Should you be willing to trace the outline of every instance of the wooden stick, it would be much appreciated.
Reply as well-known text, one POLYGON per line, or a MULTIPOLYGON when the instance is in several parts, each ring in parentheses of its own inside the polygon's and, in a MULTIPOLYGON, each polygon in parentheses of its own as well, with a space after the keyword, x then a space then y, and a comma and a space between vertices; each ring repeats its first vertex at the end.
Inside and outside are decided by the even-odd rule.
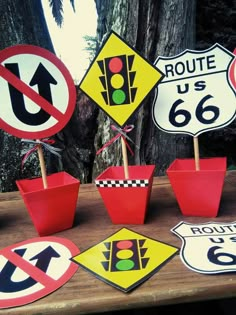
POLYGON ((195 163, 195 167, 197 171, 200 170, 199 155, 199 148, 198 137, 193 137, 194 147, 194 151, 195 163))
POLYGON ((123 161, 124 169, 125 179, 128 179, 129 177, 128 163, 127 150, 125 142, 123 138, 124 137, 121 137, 122 151, 123 161))
POLYGON ((43 186, 45 190, 48 186, 47 182, 46 169, 43 153, 42 146, 40 143, 38 146, 37 152, 38 150, 38 155, 40 164, 41 172, 43 182, 43 186))

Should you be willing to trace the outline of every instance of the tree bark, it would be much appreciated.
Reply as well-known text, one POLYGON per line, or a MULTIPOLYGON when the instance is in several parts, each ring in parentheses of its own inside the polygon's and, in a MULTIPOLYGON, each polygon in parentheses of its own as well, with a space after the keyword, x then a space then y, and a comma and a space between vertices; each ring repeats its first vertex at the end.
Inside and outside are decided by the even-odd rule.
MULTIPOLYGON (((235 7, 232 0, 218 0, 213 3, 209 0, 197 1, 197 19, 198 41, 195 46, 195 1, 184 0, 95 0, 98 14, 98 22, 97 35, 100 46, 112 29, 118 33, 132 46, 152 63, 159 55, 170 56, 177 54, 186 48, 196 48, 203 49, 209 47, 217 41, 228 49, 233 50, 235 43, 235 7)), ((56 146, 63 148, 61 160, 45 153, 48 173, 64 170, 84 182, 89 182, 110 165, 122 165, 121 144, 117 142, 101 153, 94 161, 95 151, 115 135, 110 128, 111 121, 103 112, 99 111, 99 118, 97 122, 98 107, 77 90, 78 96, 75 111, 70 121, 65 128, 55 135, 56 146)), ((135 152, 134 157, 129 156, 129 164, 157 164, 156 174, 163 175, 171 162, 177 157, 183 158, 193 156, 192 141, 191 136, 167 134, 161 131, 154 126, 151 115, 153 98, 153 93, 142 104, 139 111, 131 117, 127 123, 133 123, 136 127, 129 135, 137 146, 131 145, 135 152)), ((29 44, 39 46, 54 52, 53 46, 48 31, 42 7, 41 1, 22 0, 0 0, 0 49, 18 44, 29 44)), ((39 163, 37 156, 29 159, 21 171, 21 152, 22 146, 20 140, 0 130, 0 192, 16 190, 15 179, 35 177, 40 175, 39 163)), ((211 137, 211 143, 221 144, 216 148, 208 145, 209 140, 206 139, 208 155, 216 155, 214 149, 219 156, 223 148, 227 147, 226 154, 231 156, 231 163, 236 165, 235 153, 233 149, 235 145, 235 134, 233 122, 232 132, 228 134, 220 132, 218 138, 211 137), (227 143, 227 134, 229 138, 227 143)), ((218 130, 208 134, 217 136, 218 130)), ((207 138, 205 134, 201 138, 207 138)))
MULTIPOLYGON (((195 8, 196 4, 195 0, 191 1, 185 0, 135 0, 127 1, 123 0, 109 1, 105 1, 95 0, 98 13, 98 38, 101 44, 108 33, 112 29, 119 34, 144 57, 153 63, 159 55, 170 56, 177 54, 187 48, 194 48, 195 42, 195 8)), ((173 160, 178 157, 188 157, 192 155, 192 144, 190 136, 178 136, 165 133, 155 127, 152 120, 152 113, 153 92, 143 103, 139 111, 131 117, 127 123, 133 123, 135 127, 130 136, 135 143, 134 151, 135 151, 134 157, 129 156, 129 163, 138 165, 143 164, 153 164, 157 165, 156 174, 161 175, 165 174, 166 169, 173 160)), ((120 144, 121 143, 117 142, 102 152, 95 160, 93 176, 95 177, 104 169, 109 166, 113 166, 122 164, 122 160, 120 144)), ((115 135, 110 130, 111 119, 107 117, 104 113, 100 112, 98 122, 98 132, 95 143, 97 149, 115 135)))
POLYGON ((97 131, 97 124, 96 120, 98 115, 98 110, 97 106, 84 95, 77 87, 77 98, 75 110, 68 124, 58 133, 53 137, 56 141, 57 147, 61 147, 62 151, 61 159, 58 161, 58 158, 52 155, 49 163, 50 171, 54 172, 58 171, 58 162, 61 162, 59 169, 63 170, 75 177, 79 179, 81 183, 87 183, 92 181, 92 172, 95 153, 94 142, 94 138, 97 131))
MULTIPOLYGON (((197 49, 207 49, 215 43, 219 43, 230 51, 233 52, 236 46, 236 25, 235 21, 236 11, 236 4, 234 0, 220 0, 216 1, 206 0, 197 1, 197 45, 197 49)), ((236 153, 235 149, 236 145, 236 119, 231 124, 223 128, 204 133, 199 136, 199 144, 200 154, 202 157, 227 156, 227 166, 231 169, 236 169, 236 153)))
MULTIPOLYGON (((53 136, 56 141, 55 146, 62 149, 61 158, 56 157, 48 152, 44 152, 44 157, 46 162, 47 174, 64 170, 84 183, 92 181, 92 170, 95 152, 94 151, 94 139, 97 129, 96 120, 98 113, 97 107, 77 89, 77 100, 75 110, 69 122, 59 133, 53 136)), ((0 49, 19 44, 28 44, 42 47, 54 53, 54 49, 50 37, 45 19, 41 1, 22 0, 2 0, 0 3, 0 49)), ((41 176, 41 171, 37 154, 31 155, 22 169, 21 165, 22 157, 21 153, 23 148, 21 140, 0 130, 0 143, 1 147, 0 162, 0 192, 17 190, 15 179, 30 178, 36 176, 41 176)))
MULTIPOLYGON (((54 52, 54 50, 47 27, 41 3, 41 1, 35 1, 27 0, 23 1, 19 0, 0 0, 0 49, 19 44, 29 44, 39 46, 54 52)), ((1 148, 0 161, 0 190, 1 192, 16 190, 15 180, 24 177, 36 176, 40 174, 39 171, 38 160, 32 159, 25 165, 24 170, 21 170, 21 148, 22 150, 21 139, 15 137, 8 134, 2 130, 0 130, 0 144, 1 148)))

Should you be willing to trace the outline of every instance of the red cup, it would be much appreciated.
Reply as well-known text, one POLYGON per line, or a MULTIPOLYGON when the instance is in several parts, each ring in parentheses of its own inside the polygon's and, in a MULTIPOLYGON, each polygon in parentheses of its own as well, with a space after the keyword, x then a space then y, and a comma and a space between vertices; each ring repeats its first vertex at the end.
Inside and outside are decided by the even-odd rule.
POLYGON ((60 172, 47 176, 47 180, 48 188, 44 189, 43 185, 42 178, 26 179, 15 181, 20 192, 35 227, 35 228, 40 236, 50 235, 72 227, 74 220, 75 213, 78 196, 80 181, 65 172, 60 172))
POLYGON ((124 168, 121 166, 114 166, 108 168, 96 178, 95 183, 102 198, 109 215, 113 224, 142 224, 144 223, 151 192, 155 165, 145 165, 141 166, 128 166, 129 175, 129 179, 124 179, 124 168))
POLYGON ((224 180, 226 173, 226 157, 219 158, 208 158, 200 159, 200 170, 195 169, 195 159, 177 159, 171 164, 167 170, 167 174, 181 211, 184 216, 216 217, 217 216, 223 188, 224 180))

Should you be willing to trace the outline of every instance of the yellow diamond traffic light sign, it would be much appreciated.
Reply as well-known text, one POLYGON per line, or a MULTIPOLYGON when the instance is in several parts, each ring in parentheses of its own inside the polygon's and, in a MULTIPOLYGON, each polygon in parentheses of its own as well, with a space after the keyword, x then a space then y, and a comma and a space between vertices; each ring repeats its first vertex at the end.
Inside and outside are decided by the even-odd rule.
POLYGON ((152 239, 125 228, 122 228, 121 230, 94 246, 74 257, 71 259, 85 269, 89 271, 105 282, 125 292, 129 291, 153 275, 166 262, 177 253, 178 248, 169 245, 152 239))
POLYGON ((163 77, 163 73, 155 67, 137 53, 115 33, 112 32, 101 48, 98 54, 95 58, 80 84, 80 89, 98 105, 109 116, 121 127, 125 124, 128 119, 141 104, 144 99, 163 77))

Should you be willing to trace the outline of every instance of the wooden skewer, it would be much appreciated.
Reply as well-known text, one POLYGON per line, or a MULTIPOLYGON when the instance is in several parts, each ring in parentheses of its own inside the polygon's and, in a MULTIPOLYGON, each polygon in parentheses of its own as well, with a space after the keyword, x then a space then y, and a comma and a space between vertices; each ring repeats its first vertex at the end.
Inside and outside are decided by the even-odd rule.
POLYGON ((195 168, 197 171, 200 170, 199 155, 199 148, 198 137, 193 137, 194 147, 195 164, 195 168))
POLYGON ((48 188, 46 172, 46 169, 45 162, 43 154, 42 146, 39 142, 38 146, 38 150, 37 148, 39 160, 40 164, 41 172, 43 183, 43 185, 44 189, 48 188))
POLYGON ((123 138, 124 137, 121 137, 122 151, 123 161, 124 171, 125 179, 128 179, 129 177, 128 163, 127 150, 125 142, 123 138))

